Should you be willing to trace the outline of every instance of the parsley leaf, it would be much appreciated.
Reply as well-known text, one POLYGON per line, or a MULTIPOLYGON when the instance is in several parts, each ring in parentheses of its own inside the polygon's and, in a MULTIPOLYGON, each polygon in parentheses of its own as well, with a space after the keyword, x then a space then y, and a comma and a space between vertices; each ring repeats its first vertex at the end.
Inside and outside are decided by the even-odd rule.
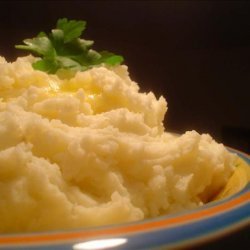
POLYGON ((52 44, 48 37, 44 36, 38 36, 38 37, 31 39, 25 39, 24 42, 25 45, 17 45, 16 48, 21 49, 28 50, 42 56, 46 56, 53 55, 55 52, 52 44))
POLYGON ((71 20, 69 21, 65 18, 61 19, 59 19, 57 23, 57 28, 58 30, 62 30, 64 34, 64 42, 66 43, 71 41, 81 36, 82 32, 85 30, 86 26, 86 22, 84 21, 79 21, 71 20))
POLYGON ((51 33, 47 35, 46 33, 40 32, 35 38, 23 40, 24 45, 15 45, 16 48, 29 51, 36 55, 42 57, 32 64, 34 69, 44 71, 51 74, 56 73, 60 69, 68 69, 78 71, 82 71, 88 69, 97 65, 104 64, 112 66, 120 64, 124 61, 123 57, 107 51, 98 52, 92 49, 93 41, 80 38, 83 32, 86 28, 86 22, 84 21, 69 20, 65 18, 57 20, 56 29, 52 29, 51 33))

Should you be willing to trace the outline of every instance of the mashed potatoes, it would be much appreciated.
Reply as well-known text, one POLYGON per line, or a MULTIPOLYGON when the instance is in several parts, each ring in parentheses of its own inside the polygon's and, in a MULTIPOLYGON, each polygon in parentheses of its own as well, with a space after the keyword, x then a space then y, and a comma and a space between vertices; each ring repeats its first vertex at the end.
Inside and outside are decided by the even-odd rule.
POLYGON ((200 206, 223 187, 233 172, 235 156, 226 151, 223 145, 217 143, 208 135, 190 131, 179 137, 164 132, 163 121, 168 106, 162 96, 158 101, 153 93, 140 93, 138 85, 129 78, 127 67, 123 65, 112 68, 96 67, 84 72, 78 72, 74 77, 61 79, 56 75, 50 75, 32 68, 33 57, 18 58, 14 63, 7 63, 4 58, 0 58, 0 229, 0 233, 60 229, 100 225, 138 220, 179 211, 200 206))

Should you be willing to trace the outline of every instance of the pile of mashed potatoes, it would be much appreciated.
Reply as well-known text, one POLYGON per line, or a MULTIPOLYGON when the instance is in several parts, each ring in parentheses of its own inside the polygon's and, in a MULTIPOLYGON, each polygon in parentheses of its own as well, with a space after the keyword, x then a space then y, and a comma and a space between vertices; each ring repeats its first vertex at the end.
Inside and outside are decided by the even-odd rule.
POLYGON ((201 135, 194 131, 190 131, 179 137, 164 132, 163 121, 168 106, 163 96, 157 99, 153 93, 140 93, 138 84, 130 79, 126 65, 109 68, 101 66, 77 73, 72 77, 64 78, 32 69, 33 56, 18 58, 14 63, 9 63, 0 56, 0 233, 21 232, 82 227, 134 221, 194 208, 203 205, 225 185, 234 170, 235 156, 227 151, 223 145, 217 143, 207 134, 201 135))

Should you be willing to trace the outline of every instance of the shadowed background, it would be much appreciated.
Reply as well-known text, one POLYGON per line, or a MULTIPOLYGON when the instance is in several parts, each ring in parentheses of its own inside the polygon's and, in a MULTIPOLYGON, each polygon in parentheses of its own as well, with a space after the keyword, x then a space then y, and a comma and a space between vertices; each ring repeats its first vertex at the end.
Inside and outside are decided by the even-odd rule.
POLYGON ((87 28, 84 37, 95 41, 95 49, 105 49, 123 55, 128 66, 132 79, 138 82, 142 91, 153 91, 158 98, 161 94, 166 97, 169 107, 165 121, 167 130, 179 133, 193 129, 203 133, 209 133, 218 141, 250 153, 250 124, 249 107, 250 59, 250 3, 246 1, 123 1, 75 1, 1 1, 0 16, 0 54, 12 60, 25 53, 14 48, 14 44, 20 44, 24 38, 34 37, 40 30, 47 31, 54 27, 58 18, 65 17, 72 19, 82 19, 87 21, 87 28))

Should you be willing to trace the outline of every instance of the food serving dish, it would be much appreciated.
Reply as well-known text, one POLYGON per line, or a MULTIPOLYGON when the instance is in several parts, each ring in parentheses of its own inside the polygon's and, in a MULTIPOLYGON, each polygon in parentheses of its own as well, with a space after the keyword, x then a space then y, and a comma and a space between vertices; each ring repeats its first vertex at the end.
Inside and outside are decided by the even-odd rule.
MULTIPOLYGON (((97 249, 154 249, 187 247, 191 247, 200 244, 206 244, 218 238, 225 236, 230 233, 237 231, 249 225, 250 219, 249 213, 250 209, 250 182, 243 189, 233 195, 221 200, 211 202, 197 209, 170 215, 135 222, 109 226, 87 228, 72 230, 56 231, 37 233, 13 234, 4 234, 0 236, 0 249, 7 249, 54 250, 74 250, 97 249)), ((234 149, 228 149, 236 154, 249 165, 250 161, 250 156, 234 149)))
POLYGON ((208 134, 200 134, 195 131, 187 131, 182 137, 165 132, 163 120, 168 107, 164 97, 157 98, 152 92, 146 93, 140 92, 139 85, 129 77, 128 66, 122 65, 123 57, 106 51, 98 52, 88 48, 93 45, 93 41, 79 38, 86 27, 86 22, 63 18, 58 20, 56 27, 50 34, 41 31, 37 37, 23 40, 24 45, 17 45, 16 48, 31 51, 35 56, 18 57, 12 64, 0 56, 1 90, 0 173, 0 249, 60 250, 113 249, 152 249, 192 247, 200 243, 206 243, 214 239, 244 227, 249 223, 249 190, 250 170, 248 164, 249 156, 231 149, 236 155, 230 153, 223 145, 218 143, 208 134))

